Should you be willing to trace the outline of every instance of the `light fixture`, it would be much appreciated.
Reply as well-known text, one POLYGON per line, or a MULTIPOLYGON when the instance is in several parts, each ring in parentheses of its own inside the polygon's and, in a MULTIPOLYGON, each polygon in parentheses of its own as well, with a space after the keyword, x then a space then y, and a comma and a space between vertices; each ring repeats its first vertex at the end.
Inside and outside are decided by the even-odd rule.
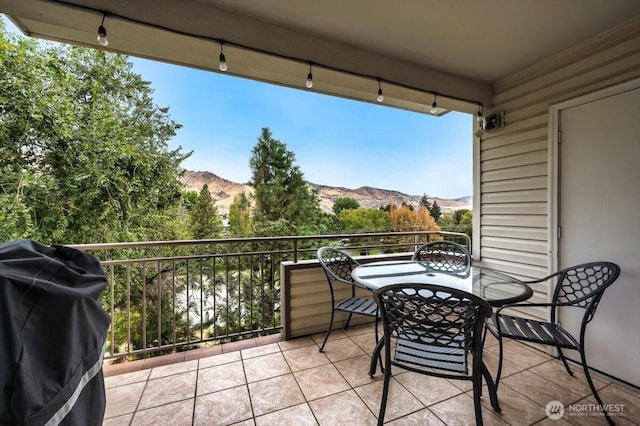
POLYGON ((437 104, 436 100, 437 98, 437 94, 434 94, 434 100, 431 107, 430 111, 432 114, 436 114, 437 112, 437 104))
POLYGON ((310 61, 309 66, 309 72, 307 76, 306 85, 307 88, 311 89, 313 86, 312 64, 310 61))
POLYGON ((107 14, 103 14, 103 18, 101 24, 98 29, 98 33, 97 40, 102 46, 106 46, 110 43, 109 42, 107 38, 107 33, 106 29, 103 24, 107 14))
POLYGON ((483 105, 480 105, 480 109, 478 110, 476 118, 479 126, 482 127, 484 118, 483 115, 483 105))
POLYGON ((220 48, 219 63, 219 67, 220 71, 224 72, 227 71, 228 67, 227 68, 226 60, 225 56, 223 52, 223 45, 224 44, 220 43, 220 48))
POLYGON ((379 88, 377 92, 377 101, 379 102, 383 102, 384 98, 382 89, 381 88, 381 82, 379 78, 378 80, 378 84, 379 88))

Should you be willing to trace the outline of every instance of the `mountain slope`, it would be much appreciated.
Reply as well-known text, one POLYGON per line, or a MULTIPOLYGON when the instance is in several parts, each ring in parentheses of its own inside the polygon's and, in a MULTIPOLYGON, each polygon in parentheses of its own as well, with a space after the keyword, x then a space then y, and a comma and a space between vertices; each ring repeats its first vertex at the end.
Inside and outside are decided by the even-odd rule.
MULTIPOLYGON (((399 206, 403 203, 418 206, 423 195, 410 195, 397 191, 370 187, 366 186, 355 189, 351 189, 343 187, 334 187, 307 182, 308 186, 317 191, 321 208, 326 212, 331 212, 335 200, 346 197, 353 198, 364 208, 378 208, 391 203, 399 206)), ((207 171, 186 171, 181 180, 188 189, 199 192, 206 183, 215 200, 218 211, 222 214, 228 214, 229 207, 237 193, 244 192, 248 195, 253 191, 251 186, 230 181, 207 171)), ((436 200, 444 211, 465 208, 471 209, 472 196, 455 199, 446 199, 435 197, 429 197, 430 201, 436 200)))

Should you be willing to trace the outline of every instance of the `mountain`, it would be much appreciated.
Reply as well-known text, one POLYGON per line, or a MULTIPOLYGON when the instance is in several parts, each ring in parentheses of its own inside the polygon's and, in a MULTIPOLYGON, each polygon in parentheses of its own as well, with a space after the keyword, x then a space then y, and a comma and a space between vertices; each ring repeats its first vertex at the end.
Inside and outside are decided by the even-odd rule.
MULTIPOLYGON (((377 208, 392 203, 399 206, 403 203, 418 206, 423 195, 410 195, 397 191, 370 187, 366 186, 355 189, 329 186, 307 182, 308 186, 317 191, 321 208, 326 212, 331 212, 335 200, 346 197, 353 198, 364 208, 377 208)), ((209 190, 216 201, 216 205, 220 214, 228 214, 229 207, 237 193, 244 192, 248 195, 252 190, 251 186, 230 181, 207 171, 185 171, 181 180, 189 190, 200 192, 204 184, 208 185, 209 190)), ((472 196, 467 196, 455 199, 445 199, 437 197, 429 197, 430 201, 437 201, 443 211, 460 209, 464 208, 472 209, 472 196)))

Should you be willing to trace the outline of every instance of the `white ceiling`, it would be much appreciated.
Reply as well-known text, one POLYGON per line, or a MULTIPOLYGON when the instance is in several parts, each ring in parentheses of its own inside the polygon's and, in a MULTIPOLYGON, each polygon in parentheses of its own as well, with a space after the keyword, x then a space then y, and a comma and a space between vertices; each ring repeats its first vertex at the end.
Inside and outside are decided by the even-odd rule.
POLYGON ((63 2, 42 0, 0 0, 0 12, 5 13, 26 33, 39 37, 98 47, 95 36, 103 14, 110 41, 109 50, 218 72, 217 59, 223 39, 230 74, 295 87, 304 87, 310 61, 314 64, 314 90, 340 96, 374 102, 379 78, 385 93, 385 104, 425 112, 429 109, 435 92, 441 95, 437 104, 446 109, 473 111, 478 101, 490 106, 492 85, 540 61, 601 35, 622 24, 640 25, 640 0, 252 0, 68 0, 63 2))

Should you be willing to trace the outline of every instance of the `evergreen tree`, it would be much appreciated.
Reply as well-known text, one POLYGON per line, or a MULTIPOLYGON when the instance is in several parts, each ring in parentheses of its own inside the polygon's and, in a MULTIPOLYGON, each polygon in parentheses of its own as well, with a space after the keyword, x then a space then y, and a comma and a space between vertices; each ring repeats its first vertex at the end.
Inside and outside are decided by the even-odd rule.
POLYGON ((428 208, 430 215, 437 223, 442 215, 442 212, 440 207, 437 202, 437 200, 434 200, 428 208))
POLYGON ((289 232, 294 232, 300 227, 318 222, 321 215, 317 194, 309 189, 304 181, 303 174, 298 166, 294 165, 296 155, 291 151, 287 150, 286 145, 273 137, 268 128, 263 128, 257 143, 253 149, 249 164, 252 171, 252 177, 250 184, 254 187, 255 209, 255 220, 264 224, 270 222, 287 222, 291 228, 289 232))
POLYGON ((229 232, 231 236, 238 237, 248 236, 251 231, 251 226, 250 203, 244 192, 236 195, 229 208, 229 232))
POLYGON ((190 212, 190 216, 192 233, 194 239, 207 239, 218 238, 222 236, 223 225, 214 200, 212 198, 207 184, 204 184, 199 194, 196 203, 190 212))

